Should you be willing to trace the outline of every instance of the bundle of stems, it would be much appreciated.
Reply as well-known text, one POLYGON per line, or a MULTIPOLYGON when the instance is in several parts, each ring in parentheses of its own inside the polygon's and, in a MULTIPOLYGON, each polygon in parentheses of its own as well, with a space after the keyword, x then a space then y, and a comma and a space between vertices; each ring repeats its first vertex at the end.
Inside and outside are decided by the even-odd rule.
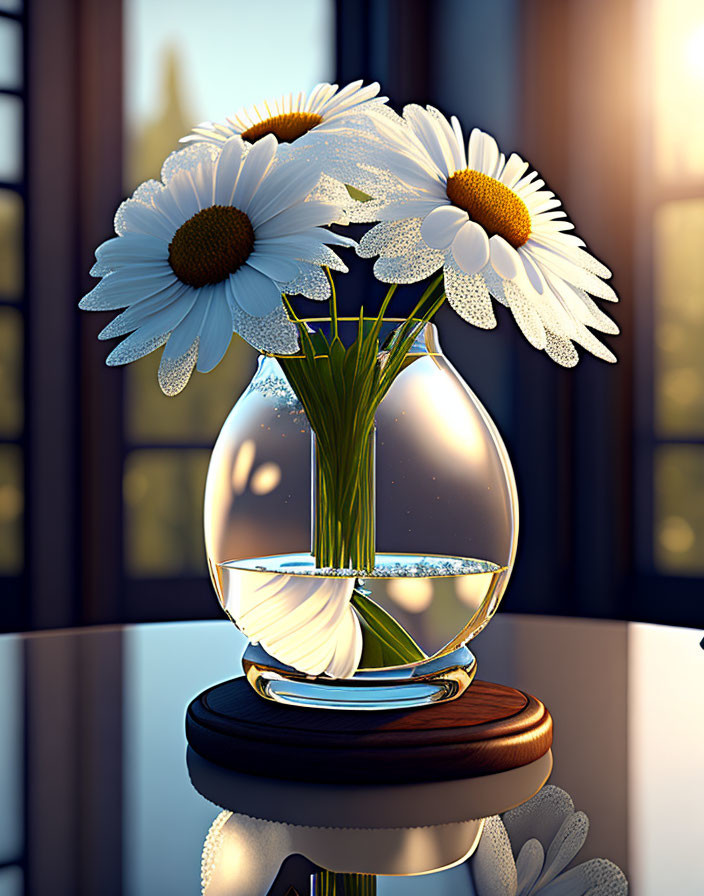
POLYGON ((329 338, 321 328, 311 333, 306 323, 293 316, 300 330, 301 355, 280 358, 280 363, 291 386, 301 402, 316 440, 315 504, 313 550, 318 567, 372 570, 375 561, 373 444, 374 420, 377 409, 403 366, 409 352, 421 331, 444 301, 444 293, 436 295, 443 279, 441 275, 431 283, 411 313, 392 335, 387 345, 380 345, 380 335, 385 315, 397 286, 390 288, 375 319, 367 319, 360 308, 356 337, 350 346, 345 346, 339 335, 336 294, 332 277, 331 330, 329 338))
POLYGON ((359 874, 340 874, 322 870, 313 877, 313 888, 310 896, 376 896, 377 890, 375 875, 359 874))
MULTIPOLYGON (((384 318, 397 286, 391 286, 375 318, 366 318, 361 308, 353 343, 345 345, 339 335, 336 290, 329 271, 331 286, 329 335, 322 328, 312 331, 306 322, 297 318, 288 302, 289 311, 299 327, 301 354, 279 359, 283 371, 302 404, 315 437, 313 550, 318 568, 349 569, 362 574, 375 566, 374 426, 376 410, 405 364, 416 339, 444 301, 442 274, 432 281, 409 316, 403 320, 382 345, 381 335, 384 318)), ((359 588, 352 598, 363 628, 362 668, 403 664, 423 659, 425 655, 400 625, 359 588)))

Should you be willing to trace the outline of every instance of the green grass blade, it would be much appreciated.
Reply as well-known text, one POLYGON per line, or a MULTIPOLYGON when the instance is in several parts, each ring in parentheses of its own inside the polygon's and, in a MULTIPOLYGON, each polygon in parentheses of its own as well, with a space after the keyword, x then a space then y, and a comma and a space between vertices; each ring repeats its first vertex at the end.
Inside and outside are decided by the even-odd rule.
MULTIPOLYGON (((391 615, 373 601, 356 589, 352 597, 352 604, 359 615, 365 628, 365 650, 370 633, 376 643, 369 645, 369 659, 374 660, 381 654, 385 659, 380 666, 403 664, 424 660, 426 656, 416 643, 391 615)), ((366 667, 375 667, 365 663, 366 667)))

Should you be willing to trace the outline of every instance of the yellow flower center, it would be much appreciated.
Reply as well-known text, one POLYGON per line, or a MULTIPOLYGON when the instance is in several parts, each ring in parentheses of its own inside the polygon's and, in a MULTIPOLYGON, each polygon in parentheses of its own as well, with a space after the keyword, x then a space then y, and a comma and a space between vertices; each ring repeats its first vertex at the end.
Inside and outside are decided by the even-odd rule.
POLYGON ((446 192, 452 203, 466 211, 472 220, 481 225, 490 237, 497 234, 501 236, 515 248, 524 245, 530 237, 531 229, 531 218, 527 207, 520 197, 500 181, 475 170, 465 169, 457 172, 448 178, 446 192))
POLYGON ((273 134, 279 142, 291 142, 321 123, 323 119, 319 114, 304 112, 290 112, 271 117, 255 124, 241 134, 242 139, 252 143, 269 134, 273 134))
POLYGON ((169 246, 169 262, 175 274, 183 283, 196 287, 219 283, 237 270, 248 258, 254 246, 254 233, 252 225, 247 215, 234 207, 216 205, 203 209, 188 220, 177 230, 169 246))

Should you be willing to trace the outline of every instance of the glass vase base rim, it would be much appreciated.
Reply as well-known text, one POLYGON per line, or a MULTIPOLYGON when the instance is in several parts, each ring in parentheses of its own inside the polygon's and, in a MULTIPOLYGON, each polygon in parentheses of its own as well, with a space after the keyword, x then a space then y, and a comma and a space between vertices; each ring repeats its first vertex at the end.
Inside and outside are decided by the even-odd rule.
POLYGON ((259 645, 250 644, 243 657, 243 668, 248 681, 260 697, 290 706, 319 709, 376 711, 407 709, 432 705, 457 698, 467 689, 476 674, 477 660, 465 645, 446 654, 403 666, 358 670, 353 677, 342 679, 305 676, 271 658, 259 645))

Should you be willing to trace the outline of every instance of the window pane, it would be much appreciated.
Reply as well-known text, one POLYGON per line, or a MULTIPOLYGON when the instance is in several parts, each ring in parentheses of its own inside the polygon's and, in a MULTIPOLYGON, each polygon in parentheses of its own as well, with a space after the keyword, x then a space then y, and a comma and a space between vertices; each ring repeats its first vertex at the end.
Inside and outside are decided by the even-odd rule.
POLYGON ((126 463, 123 484, 125 507, 125 543, 127 572, 134 577, 161 576, 165 577, 183 574, 206 574, 202 521, 204 488, 209 456, 209 451, 144 450, 130 452, 126 463))
POLYGON ((7 308, 0 308, 0 438, 8 439, 17 437, 21 432, 23 421, 22 392, 22 323, 20 314, 15 310, 7 308))
POLYGON ((8 89, 18 89, 21 85, 21 27, 18 23, 8 19, 0 19, 0 87, 8 89))
POLYGON ((655 484, 656 518, 655 545, 656 564, 662 571, 678 574, 701 575, 704 571, 704 446, 660 446, 656 457, 655 484))
POLYGON ((22 266, 23 258, 22 233, 23 211, 21 197, 13 192, 6 190, 0 190, 0 299, 9 300, 15 300, 20 297, 23 287, 23 273, 22 266))
POLYGON ((247 343, 235 336, 224 358, 213 371, 205 375, 195 372, 185 390, 175 397, 167 397, 161 391, 156 379, 161 350, 127 366, 126 373, 127 402, 127 430, 129 440, 134 443, 171 442, 206 444, 214 441, 230 410, 252 376, 256 353, 247 343))
POLYGON ((24 497, 23 493, 21 452, 18 447, 11 445, 0 445, 0 574, 8 575, 20 573, 22 566, 22 522, 24 497))
POLYGON ((0 95, 0 181, 15 182, 22 178, 22 115, 21 102, 17 97, 0 95))
POLYGON ((656 428, 659 436, 704 436, 704 289, 704 200, 688 200, 667 203, 658 210, 655 221, 656 369, 655 395, 656 399, 656 428))
POLYGON ((680 182, 702 178, 704 174, 704 118, 698 110, 704 109, 704 4, 699 0, 654 0, 652 27, 653 54, 652 81, 654 103, 653 136, 655 172, 662 181, 680 182))
POLYGON ((249 0, 198 0, 125 0, 125 115, 128 131, 125 179, 129 190, 147 178, 158 176, 163 158, 178 145, 178 139, 203 120, 220 120, 246 106, 285 93, 308 90, 320 81, 333 79, 334 71, 333 0, 268 0, 263 13, 262 6, 249 0))

